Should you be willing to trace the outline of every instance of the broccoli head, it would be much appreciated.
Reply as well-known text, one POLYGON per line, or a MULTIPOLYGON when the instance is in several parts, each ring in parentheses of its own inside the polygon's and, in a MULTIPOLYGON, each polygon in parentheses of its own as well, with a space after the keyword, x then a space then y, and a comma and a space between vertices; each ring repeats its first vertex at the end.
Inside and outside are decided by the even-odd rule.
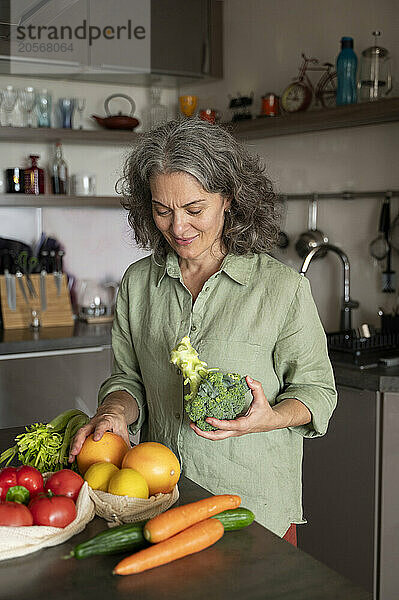
POLYGON ((215 430, 216 429, 204 420, 208 417, 212 417, 220 419, 233 419, 246 408, 246 394, 249 389, 244 376, 234 373, 223 373, 217 368, 207 369, 207 363, 199 359, 198 354, 191 345, 189 337, 185 336, 171 353, 171 361, 181 372, 184 378, 184 383, 190 385, 190 393, 185 396, 185 409, 189 417, 201 429, 205 431, 215 430))

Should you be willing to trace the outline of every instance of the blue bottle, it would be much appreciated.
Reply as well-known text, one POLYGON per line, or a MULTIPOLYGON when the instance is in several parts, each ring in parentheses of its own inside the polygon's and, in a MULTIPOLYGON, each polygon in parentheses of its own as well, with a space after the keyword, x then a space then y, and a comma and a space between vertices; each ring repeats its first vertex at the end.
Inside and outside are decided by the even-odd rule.
POLYGON ((357 102, 357 83, 356 79, 357 63, 357 57, 353 49, 353 38, 349 37, 341 37, 341 51, 337 58, 336 68, 338 81, 336 99, 336 106, 349 104, 357 102))

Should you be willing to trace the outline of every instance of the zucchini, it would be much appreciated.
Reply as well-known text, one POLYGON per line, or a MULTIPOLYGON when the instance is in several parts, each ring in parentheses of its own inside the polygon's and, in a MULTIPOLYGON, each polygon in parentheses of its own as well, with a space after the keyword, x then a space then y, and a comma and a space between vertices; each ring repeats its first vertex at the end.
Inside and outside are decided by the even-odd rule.
POLYGON ((221 521, 224 527, 225 531, 233 531, 241 529, 248 526, 253 522, 255 517, 253 512, 243 507, 239 507, 234 509, 229 509, 215 515, 210 518, 215 518, 221 521))
POLYGON ((78 559, 82 559, 97 555, 109 555, 121 553, 125 551, 135 550, 148 545, 143 535, 143 528, 146 521, 130 524, 124 524, 114 528, 101 532, 92 538, 75 546, 68 557, 74 557, 78 559))
MULTIPOLYGON (((67 558, 74 557, 78 559, 82 559, 97 555, 109 555, 121 553, 126 551, 137 550, 150 544, 144 539, 143 530, 146 521, 136 523, 130 524, 126 524, 101 532, 92 538, 77 545, 70 553, 67 558)), ((253 512, 248 509, 239 506, 238 508, 226 510, 212 517, 217 519, 222 522, 225 531, 233 531, 241 529, 251 524, 255 518, 253 512)))

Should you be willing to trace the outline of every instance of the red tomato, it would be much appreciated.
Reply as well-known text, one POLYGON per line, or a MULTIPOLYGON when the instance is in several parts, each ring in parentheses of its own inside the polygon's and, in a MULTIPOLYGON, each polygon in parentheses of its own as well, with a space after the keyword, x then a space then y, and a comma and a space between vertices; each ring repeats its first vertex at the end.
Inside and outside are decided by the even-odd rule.
POLYGON ((76 508, 73 500, 64 496, 52 496, 50 497, 44 494, 39 494, 30 502, 29 507, 33 517, 33 521, 34 525, 41 525, 64 528, 76 518, 76 508))
POLYGON ((17 484, 17 469, 14 467, 6 467, 0 470, 0 500, 4 502, 9 487, 16 486, 17 484))
POLYGON ((25 505, 15 502, 0 502, 0 526, 13 526, 17 527, 22 526, 29 526, 33 525, 33 517, 29 509, 25 505))
POLYGON ((55 495, 61 495, 70 498, 75 502, 76 502, 80 490, 84 482, 83 478, 77 473, 69 469, 63 469, 50 476, 45 485, 45 492, 51 491, 55 495))
POLYGON ((29 492, 31 498, 43 491, 43 478, 41 472, 37 469, 31 466, 23 465, 17 469, 17 484, 25 487, 29 492))

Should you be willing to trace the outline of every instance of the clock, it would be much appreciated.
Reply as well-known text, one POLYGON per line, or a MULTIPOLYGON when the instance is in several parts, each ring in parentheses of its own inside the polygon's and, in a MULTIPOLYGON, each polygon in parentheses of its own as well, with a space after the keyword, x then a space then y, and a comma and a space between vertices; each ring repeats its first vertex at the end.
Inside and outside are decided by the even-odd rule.
POLYGON ((281 105, 284 111, 290 113, 306 110, 310 104, 312 99, 312 92, 306 85, 298 81, 289 85, 283 92, 281 98, 281 105))

